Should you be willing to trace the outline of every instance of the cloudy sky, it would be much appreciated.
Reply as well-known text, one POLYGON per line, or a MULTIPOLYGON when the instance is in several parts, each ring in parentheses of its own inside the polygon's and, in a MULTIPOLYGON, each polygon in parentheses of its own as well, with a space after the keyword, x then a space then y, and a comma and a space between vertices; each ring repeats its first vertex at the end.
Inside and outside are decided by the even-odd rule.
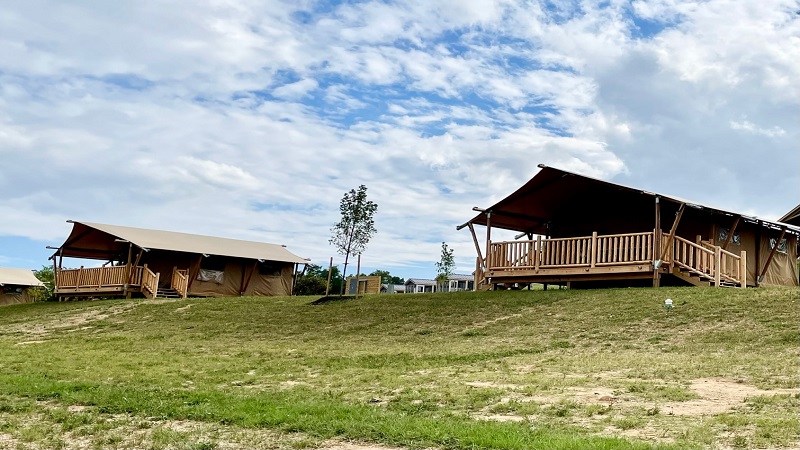
POLYGON ((539 163, 773 220, 800 203, 800 2, 793 0, 516 1, 494 0, 318 1, 306 0, 79 1, 10 0, 0 11, 0 266, 34 268, 48 263, 46 245, 60 245, 71 229, 68 219, 181 231, 286 244, 292 252, 324 265, 336 250, 327 243, 343 192, 365 183, 370 198, 379 204, 376 224, 379 231, 362 258, 366 271, 380 267, 400 276, 434 276, 442 240, 454 247, 459 272, 471 272, 475 255, 469 231, 454 228, 472 217, 472 206, 489 206, 535 175, 539 163))

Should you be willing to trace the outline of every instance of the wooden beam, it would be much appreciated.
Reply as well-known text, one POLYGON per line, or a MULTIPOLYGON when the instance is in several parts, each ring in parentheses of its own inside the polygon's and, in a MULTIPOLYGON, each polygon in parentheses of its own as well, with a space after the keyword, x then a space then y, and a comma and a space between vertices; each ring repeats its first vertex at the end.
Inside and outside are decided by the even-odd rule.
POLYGON ((485 268, 485 261, 483 258, 482 253, 474 228, 473 224, 470 222, 466 225, 468 225, 478 256, 479 260, 482 262, 482 266, 485 268))
POLYGON ((726 250, 733 237, 742 216, 738 216, 729 230, 728 234, 725 241, 724 242, 721 247, 724 250, 726 250))
POLYGON ((486 233, 486 258, 485 267, 487 268, 491 265, 489 260, 491 257, 490 251, 491 249, 491 220, 492 212, 488 211, 486 214, 487 218, 486 233))
POLYGON ((327 297, 329 295, 330 289, 331 276, 332 272, 333 261, 333 257, 331 257, 330 260, 328 275, 327 280, 326 288, 326 292, 325 296, 327 297))
MULTIPOLYGON (((653 255, 660 255, 661 251, 661 224, 660 215, 661 211, 660 204, 660 197, 655 195, 655 219, 654 236, 653 243, 654 251, 653 255)), ((653 287, 660 287, 660 278, 661 274, 654 262, 653 283, 653 287)))
POLYGON ((786 227, 783 227, 780 235, 776 241, 775 245, 772 249, 765 263, 763 268, 758 276, 758 280, 764 279, 763 278, 771 263, 780 243, 785 236, 786 232, 786 227))
POLYGON ((762 222, 758 219, 756 229, 755 254, 755 268, 754 275, 755 273, 754 286, 757 287, 760 285, 759 269, 761 265, 761 253, 762 227, 762 222))
POLYGON ((663 261, 669 249, 676 232, 678 226, 682 217, 686 204, 682 202, 678 210, 665 244, 661 251, 661 255, 659 259, 663 261))

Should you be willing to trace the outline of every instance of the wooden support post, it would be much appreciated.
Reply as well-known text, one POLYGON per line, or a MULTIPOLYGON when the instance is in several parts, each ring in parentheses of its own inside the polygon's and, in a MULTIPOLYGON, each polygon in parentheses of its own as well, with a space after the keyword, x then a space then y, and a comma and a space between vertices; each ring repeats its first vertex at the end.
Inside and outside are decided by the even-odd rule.
POLYGON ((328 275, 327 280, 326 288, 326 292, 325 296, 327 297, 329 295, 330 289, 331 276, 332 272, 333 261, 333 257, 331 257, 330 260, 328 275))
MULTIPOLYGON (((661 211, 660 204, 660 197, 655 195, 655 217, 654 224, 655 222, 653 241, 654 250, 653 255, 661 255, 661 226, 660 215, 661 211)), ((653 287, 660 287, 660 266, 656 268, 656 264, 661 264, 661 261, 654 261, 653 287)))
POLYGON ((778 248, 786 233, 786 229, 787 228, 783 227, 780 235, 776 241, 765 263, 763 268, 758 276, 758 281, 762 280, 768 269, 778 248))
POLYGON ((733 237, 742 216, 738 216, 729 230, 728 234, 724 242, 721 246, 723 250, 726 250, 733 237))
POLYGON ((542 241, 541 235, 537 236, 536 250, 536 254, 534 264, 535 270, 538 274, 538 272, 540 268, 540 261, 543 256, 542 241))
POLYGON ((591 256, 590 265, 591 269, 596 267, 597 252, 597 238, 598 234, 595 230, 592 234, 591 243, 591 256))
POLYGON ((492 264, 492 256, 490 252, 491 250, 491 210, 486 212, 487 219, 486 228, 487 228, 486 233, 486 268, 488 269, 492 264))
POLYGON ((663 248, 661 252, 660 260, 664 260, 674 238, 675 234, 683 213, 685 209, 685 203, 681 203, 668 236, 663 248))
POLYGON ((484 261, 481 248, 480 248, 474 228, 473 224, 470 222, 467 224, 472 236, 475 248, 478 255, 479 260, 483 262, 484 261))
MULTIPOLYGON (((355 277, 356 286, 355 291, 355 295, 357 299, 359 292, 359 281, 360 269, 361 255, 359 252, 357 259, 357 269, 355 277)), ((348 289, 349 291, 349 287, 348 285, 348 289)))
POLYGON ((747 251, 741 251, 740 256, 739 277, 740 275, 740 288, 747 288, 747 251))
POLYGON ((760 282, 759 270, 761 266, 761 251, 762 229, 762 223, 759 219, 757 222, 755 246, 755 269, 754 273, 755 277, 754 282, 754 286, 757 287, 759 286, 760 282))
POLYGON ((714 278, 715 286, 720 288, 721 278, 721 255, 722 255, 720 246, 715 246, 715 257, 714 278))

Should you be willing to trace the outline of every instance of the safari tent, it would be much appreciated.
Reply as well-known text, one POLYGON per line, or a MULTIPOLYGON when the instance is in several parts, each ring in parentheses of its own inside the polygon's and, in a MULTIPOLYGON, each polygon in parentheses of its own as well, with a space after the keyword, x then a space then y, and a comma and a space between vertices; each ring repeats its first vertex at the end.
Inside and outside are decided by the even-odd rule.
POLYGON ((532 282, 564 284, 579 286, 606 285, 684 284, 712 286, 798 285, 795 262, 799 227, 712 207, 674 197, 625 186, 542 165, 540 172, 518 189, 489 208, 473 208, 479 213, 457 229, 470 228, 477 253, 475 280, 479 288, 516 286, 532 282), (498 228, 516 232, 515 240, 499 241, 492 240, 492 230, 498 228), (483 245, 478 241, 475 225, 485 226, 486 236, 483 245))
POLYGON ((291 295, 298 264, 307 264, 307 260, 293 254, 281 245, 183 233, 85 222, 68 221, 74 225, 71 233, 60 247, 51 247, 55 252, 52 257, 56 276, 55 293, 59 298, 85 296, 122 297, 143 296, 150 298, 161 297, 213 297, 251 295, 260 296, 291 295), (63 257, 90 260, 95 263, 71 269, 62 268, 63 257))
POLYGON ((780 217, 779 222, 789 224, 800 227, 800 204, 794 208, 781 218, 780 217))
POLYGON ((4 305, 24 303, 29 303, 34 301, 34 296, 32 292, 32 288, 45 286, 34 275, 32 270, 11 268, 0 268, 0 305, 4 305))

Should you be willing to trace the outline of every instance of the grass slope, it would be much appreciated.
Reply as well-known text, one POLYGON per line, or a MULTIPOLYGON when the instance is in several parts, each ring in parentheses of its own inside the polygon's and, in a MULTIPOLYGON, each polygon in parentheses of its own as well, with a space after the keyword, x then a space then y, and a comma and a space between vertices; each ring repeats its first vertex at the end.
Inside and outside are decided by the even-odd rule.
MULTIPOLYGON (((268 429, 302 433, 311 439, 287 444, 294 448, 319 445, 320 440, 335 437, 416 448, 491 449, 621 449, 719 447, 788 447, 796 444, 798 428, 798 291, 793 289, 662 288, 571 291, 565 290, 369 296, 355 301, 311 305, 312 298, 254 298, 192 299, 182 302, 101 301, 13 306, 0 310, 0 431, 17 442, 45 445, 52 438, 68 447, 75 417, 88 416, 80 430, 121 415, 169 421, 191 421, 247 429, 268 429), (706 380, 730 380, 752 390, 730 407, 696 414, 672 413, 690 406, 708 406, 691 386, 706 380), (62 432, 47 436, 30 432, 30 417, 49 418, 62 432), (81 413, 54 415, 51 410, 82 404, 81 413), (676 307, 668 314, 662 309, 664 297, 674 298, 676 307)), ((129 446, 122 440, 95 445, 106 448, 129 446)), ((181 448, 175 445, 148 441, 151 448, 181 448)), ((214 438, 190 448, 216 448, 214 438)))

